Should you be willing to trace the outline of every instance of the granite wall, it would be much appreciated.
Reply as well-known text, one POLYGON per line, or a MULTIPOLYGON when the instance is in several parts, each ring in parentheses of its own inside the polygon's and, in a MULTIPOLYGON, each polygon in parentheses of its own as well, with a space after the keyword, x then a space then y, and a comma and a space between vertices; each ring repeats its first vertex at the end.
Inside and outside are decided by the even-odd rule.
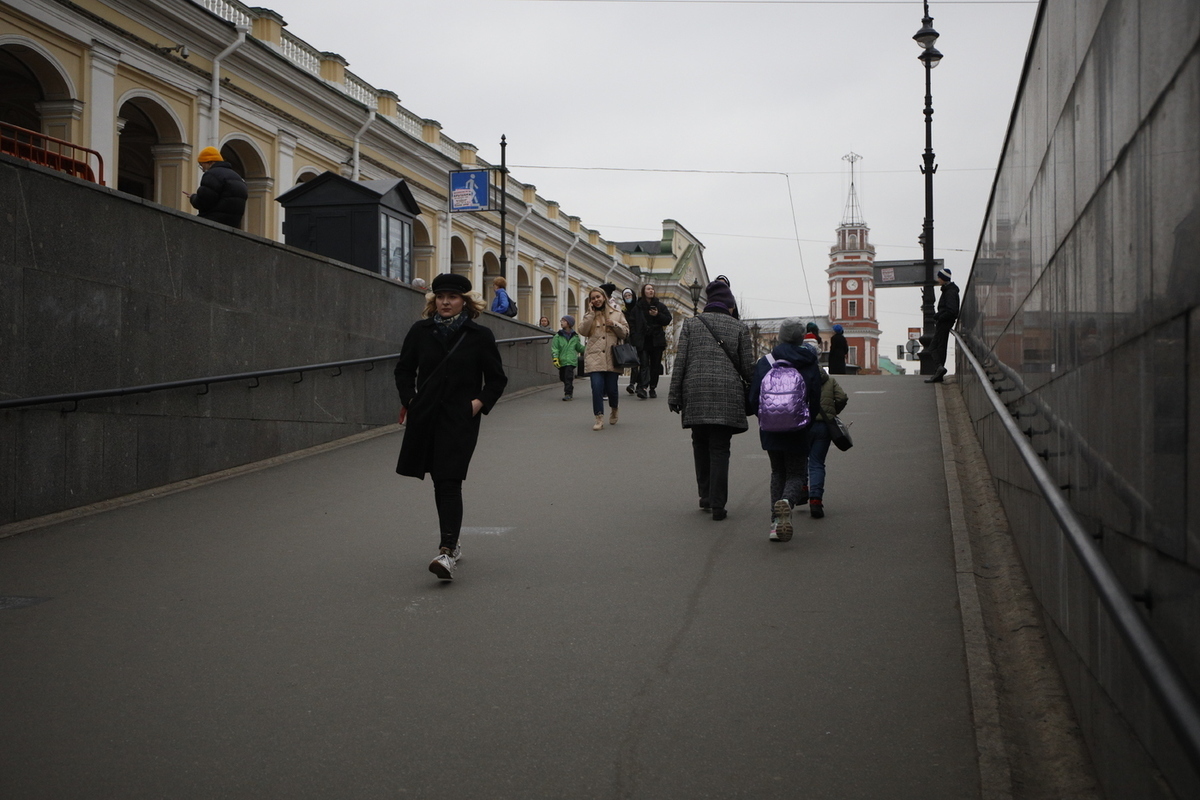
MULTIPOLYGON (((0 155, 0 400, 99 390, 399 353, 404 334, 423 308, 423 295, 395 281, 0 155)), ((130 396, 0 411, 0 524, 72 508, 280 455, 395 422, 398 408, 390 361, 370 368, 360 366, 220 384, 130 396)), ((512 391, 556 381, 544 344, 501 346, 512 391)), ((484 321, 500 339, 540 334, 537 328, 486 312, 484 321)))
MULTIPOLYGON (((1200 685, 1200 332, 1200 5, 1194 0, 1048 0, 1042 3, 969 284, 965 289, 960 331, 978 357, 987 357, 1005 389, 1004 397, 1130 595, 1139 597, 1145 618, 1195 688, 1200 685)), ((961 355, 958 372, 1033 585, 1043 605, 1061 667, 1108 797, 1200 797, 1198 766, 1188 764, 1163 716, 961 355)))

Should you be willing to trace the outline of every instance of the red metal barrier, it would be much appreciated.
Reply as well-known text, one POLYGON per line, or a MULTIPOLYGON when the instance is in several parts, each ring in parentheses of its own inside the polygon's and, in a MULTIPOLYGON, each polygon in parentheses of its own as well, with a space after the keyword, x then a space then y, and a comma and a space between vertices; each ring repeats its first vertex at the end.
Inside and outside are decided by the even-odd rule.
POLYGON ((99 152, 31 130, 0 122, 0 152, 51 168, 105 186, 103 159, 99 152), (95 169, 92 165, 91 157, 95 158, 95 169))

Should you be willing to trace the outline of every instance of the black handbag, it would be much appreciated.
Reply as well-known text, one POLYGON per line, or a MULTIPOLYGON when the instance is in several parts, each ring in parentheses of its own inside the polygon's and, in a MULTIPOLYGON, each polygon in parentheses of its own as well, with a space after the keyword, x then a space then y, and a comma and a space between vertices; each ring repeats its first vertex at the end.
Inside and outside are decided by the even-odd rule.
POLYGON ((854 445, 849 430, 849 426, 845 423, 837 416, 833 417, 832 422, 823 412, 822 417, 827 425, 833 445, 842 451, 847 451, 854 445))
POLYGON ((615 368, 620 369, 640 366, 640 360, 636 348, 631 344, 623 342, 612 346, 612 359, 615 368))

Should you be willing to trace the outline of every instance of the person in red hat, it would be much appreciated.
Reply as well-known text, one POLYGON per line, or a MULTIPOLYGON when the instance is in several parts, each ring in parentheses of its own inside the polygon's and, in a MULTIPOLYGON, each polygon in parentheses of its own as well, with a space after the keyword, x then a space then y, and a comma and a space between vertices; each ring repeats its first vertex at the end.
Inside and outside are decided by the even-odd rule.
POLYGON ((402 406, 401 419, 406 428, 396 469, 398 474, 424 479, 427 472, 432 478, 440 528, 440 548, 428 569, 442 580, 452 580, 462 551, 459 542, 463 513, 462 488, 479 435, 481 416, 491 411, 508 382, 493 332, 476 321, 483 309, 482 300, 471 294, 471 283, 464 275, 440 274, 433 280, 422 319, 414 323, 406 335, 395 371, 396 384, 402 406))
POLYGON ((194 194, 187 195, 192 206, 197 209, 201 218, 235 227, 240 227, 248 196, 248 188, 242 176, 238 174, 215 147, 204 147, 197 159, 203 174, 199 188, 194 194))

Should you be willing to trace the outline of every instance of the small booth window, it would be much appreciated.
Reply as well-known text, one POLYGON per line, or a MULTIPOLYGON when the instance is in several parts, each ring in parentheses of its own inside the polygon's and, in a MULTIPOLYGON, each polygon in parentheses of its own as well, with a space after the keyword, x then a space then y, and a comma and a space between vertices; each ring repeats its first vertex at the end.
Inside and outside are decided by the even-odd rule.
POLYGON ((381 212, 380 219, 381 249, 380 274, 404 282, 412 282, 412 222, 381 212))

